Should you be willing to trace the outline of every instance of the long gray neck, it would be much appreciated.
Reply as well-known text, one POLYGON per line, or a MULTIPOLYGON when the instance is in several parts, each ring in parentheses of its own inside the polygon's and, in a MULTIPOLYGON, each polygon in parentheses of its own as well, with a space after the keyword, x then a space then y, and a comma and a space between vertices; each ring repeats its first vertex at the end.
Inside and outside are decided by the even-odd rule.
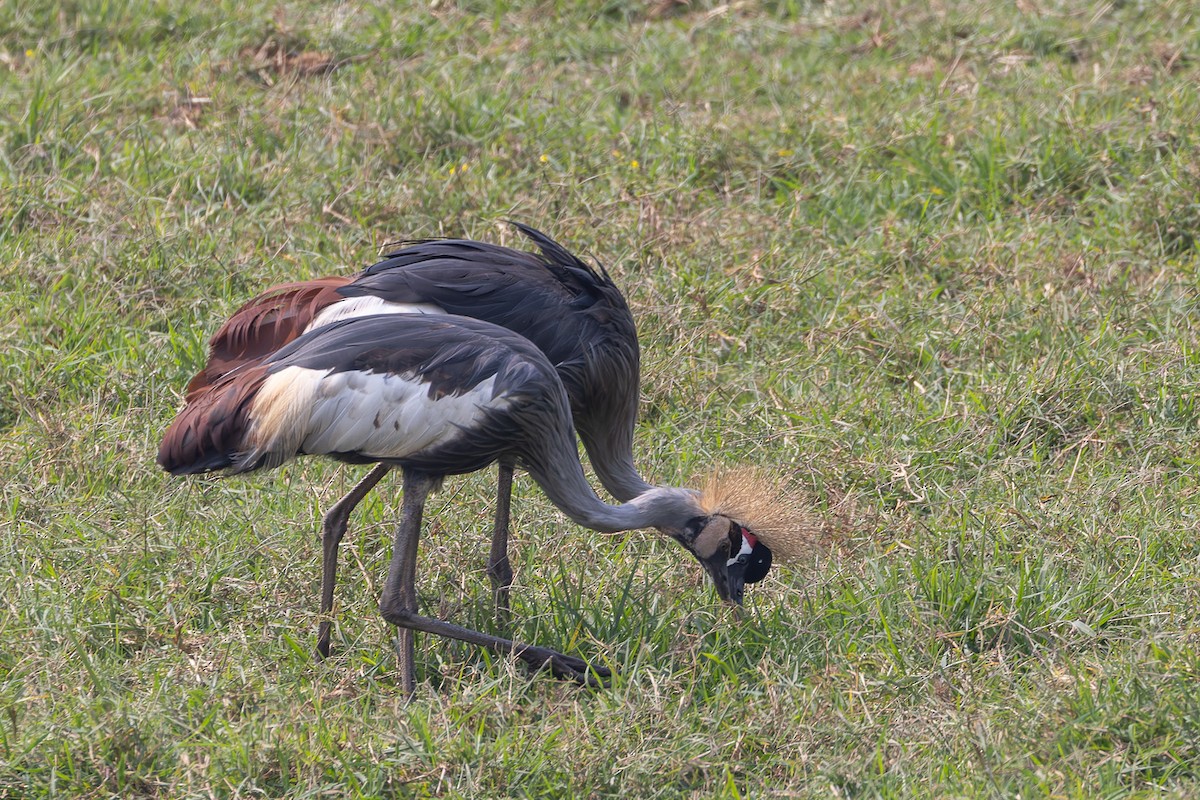
POLYGON ((574 398, 573 417, 590 462, 603 486, 612 496, 621 501, 628 501, 653 489, 640 475, 633 461, 633 442, 638 406, 638 362, 636 348, 633 353, 626 353, 626 359, 632 363, 607 363, 603 387, 588 384, 590 391, 586 401, 579 397, 574 398))
POLYGON ((643 479, 632 460, 632 429, 627 430, 620 426, 616 426, 597 436, 581 429, 580 436, 588 455, 589 460, 601 483, 612 496, 621 501, 628 501, 655 488, 643 479))
POLYGON ((569 441, 563 441, 564 437, 551 435, 535 456, 523 462, 523 466, 546 493, 550 500, 576 523, 596 531, 615 532, 651 527, 660 528, 682 528, 689 519, 702 514, 694 493, 688 489, 651 487, 638 477, 636 482, 645 489, 636 493, 628 502, 614 506, 602 503, 586 480, 572 436, 569 441))

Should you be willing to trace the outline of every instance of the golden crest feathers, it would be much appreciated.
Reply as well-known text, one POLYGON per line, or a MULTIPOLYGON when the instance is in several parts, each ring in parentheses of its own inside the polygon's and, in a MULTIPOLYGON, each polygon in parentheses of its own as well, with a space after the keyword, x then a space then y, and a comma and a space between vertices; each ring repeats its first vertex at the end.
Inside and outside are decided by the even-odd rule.
POLYGON ((709 475, 700 497, 700 504, 706 514, 719 514, 730 518, 747 528, 771 550, 777 559, 787 560, 799 558, 814 551, 821 539, 824 526, 801 496, 787 488, 775 474, 761 468, 748 467, 716 471, 709 475))

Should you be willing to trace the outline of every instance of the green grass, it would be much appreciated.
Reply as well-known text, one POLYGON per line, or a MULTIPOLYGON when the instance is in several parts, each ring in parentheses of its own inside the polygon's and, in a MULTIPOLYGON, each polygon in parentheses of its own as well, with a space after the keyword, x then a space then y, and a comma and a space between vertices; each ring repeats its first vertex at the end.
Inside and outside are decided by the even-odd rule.
MULTIPOLYGON (((1200 540, 1197 536, 1200 240, 1200 19, 1190 3, 851 4, 671 2, 358 4, 80 1, 0 4, 0 797, 58 797, 1191 797, 1200 791, 1200 540), (606 538, 574 527, 522 478, 515 510, 515 635, 620 667, 610 691, 579 690, 465 645, 418 636, 418 697, 404 701, 378 599, 400 497, 389 480, 355 516, 344 553, 332 660, 314 661, 319 516, 360 472, 311 459, 247 480, 171 480, 153 465, 156 444, 218 323, 248 297, 277 281, 355 271, 391 240, 452 234, 513 243, 506 217, 524 220, 609 266, 638 318, 644 363, 638 462, 654 481, 691 482, 718 464, 761 463, 804 487, 833 533, 820 557, 779 570, 749 592, 750 620, 735 620, 680 549, 645 532, 606 538)), ((419 574, 422 608, 463 624, 493 630, 485 565, 494 475, 451 480, 434 501, 419 574)))

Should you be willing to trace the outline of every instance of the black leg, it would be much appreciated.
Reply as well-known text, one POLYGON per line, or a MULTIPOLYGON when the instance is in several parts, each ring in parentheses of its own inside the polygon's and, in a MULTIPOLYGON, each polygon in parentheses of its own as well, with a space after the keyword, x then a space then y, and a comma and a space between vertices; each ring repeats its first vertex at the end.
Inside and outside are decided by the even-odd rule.
POLYGON ((338 549, 346 530, 350 513, 392 468, 388 465, 380 464, 373 469, 326 513, 323 520, 322 544, 323 548, 320 612, 324 618, 319 625, 317 649, 320 658, 328 657, 332 621, 328 618, 332 612, 335 586, 338 549))
MULTIPOLYGON (((427 496, 437 485, 437 480, 430 475, 405 468, 401 520, 396 533, 391 560, 381 602, 384 619, 393 624, 397 624, 392 619, 415 614, 417 602, 415 589, 416 559, 424 505, 427 496)), ((415 676, 413 627, 399 624, 397 652, 403 691, 410 696, 415 692, 415 676)))
POLYGON ((498 471, 497 505, 490 554, 487 569, 493 587, 496 621, 502 630, 507 630, 510 618, 510 589, 514 578, 508 554, 508 545, 512 488, 513 482, 513 465, 501 461, 498 471))
POLYGON ((536 669, 548 666, 555 676, 570 679, 589 686, 603 686, 611 675, 607 668, 599 666, 594 667, 580 659, 545 648, 522 644, 417 614, 415 586, 416 560, 424 500, 438 482, 430 475, 405 469, 404 475, 404 497, 401 522, 397 530, 392 559, 380 604, 381 613, 386 621, 400 628, 398 647, 403 690, 411 695, 415 689, 412 632, 418 630, 490 648, 504 654, 511 654, 536 669))
POLYGON ((381 603, 381 610, 386 621, 405 629, 413 629, 486 647, 503 654, 510 654, 520 659, 535 670, 548 666, 556 677, 570 679, 584 685, 595 687, 606 687, 612 672, 607 667, 591 665, 581 659, 539 646, 519 644, 507 639, 487 634, 397 608, 389 608, 381 603))

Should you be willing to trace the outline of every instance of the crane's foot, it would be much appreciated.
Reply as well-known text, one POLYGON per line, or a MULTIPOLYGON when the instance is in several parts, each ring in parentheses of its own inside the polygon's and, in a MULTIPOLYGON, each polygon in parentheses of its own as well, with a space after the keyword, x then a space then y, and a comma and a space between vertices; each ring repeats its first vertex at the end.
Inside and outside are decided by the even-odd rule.
POLYGON ((543 647, 515 643, 510 640, 476 631, 441 620, 416 614, 412 609, 403 607, 398 598, 387 592, 385 587, 385 595, 380 605, 381 614, 387 622, 404 630, 417 630, 486 647, 503 654, 510 654, 520 659, 533 669, 538 670, 548 667, 555 677, 572 680, 584 686, 603 688, 608 687, 612 672, 608 667, 594 666, 583 660, 543 647))
POLYGON ((612 673, 609 668, 601 665, 593 665, 581 659, 544 648, 528 646, 516 654, 533 669, 538 670, 548 667, 553 675, 558 678, 572 680, 581 685, 593 688, 609 688, 612 673))

